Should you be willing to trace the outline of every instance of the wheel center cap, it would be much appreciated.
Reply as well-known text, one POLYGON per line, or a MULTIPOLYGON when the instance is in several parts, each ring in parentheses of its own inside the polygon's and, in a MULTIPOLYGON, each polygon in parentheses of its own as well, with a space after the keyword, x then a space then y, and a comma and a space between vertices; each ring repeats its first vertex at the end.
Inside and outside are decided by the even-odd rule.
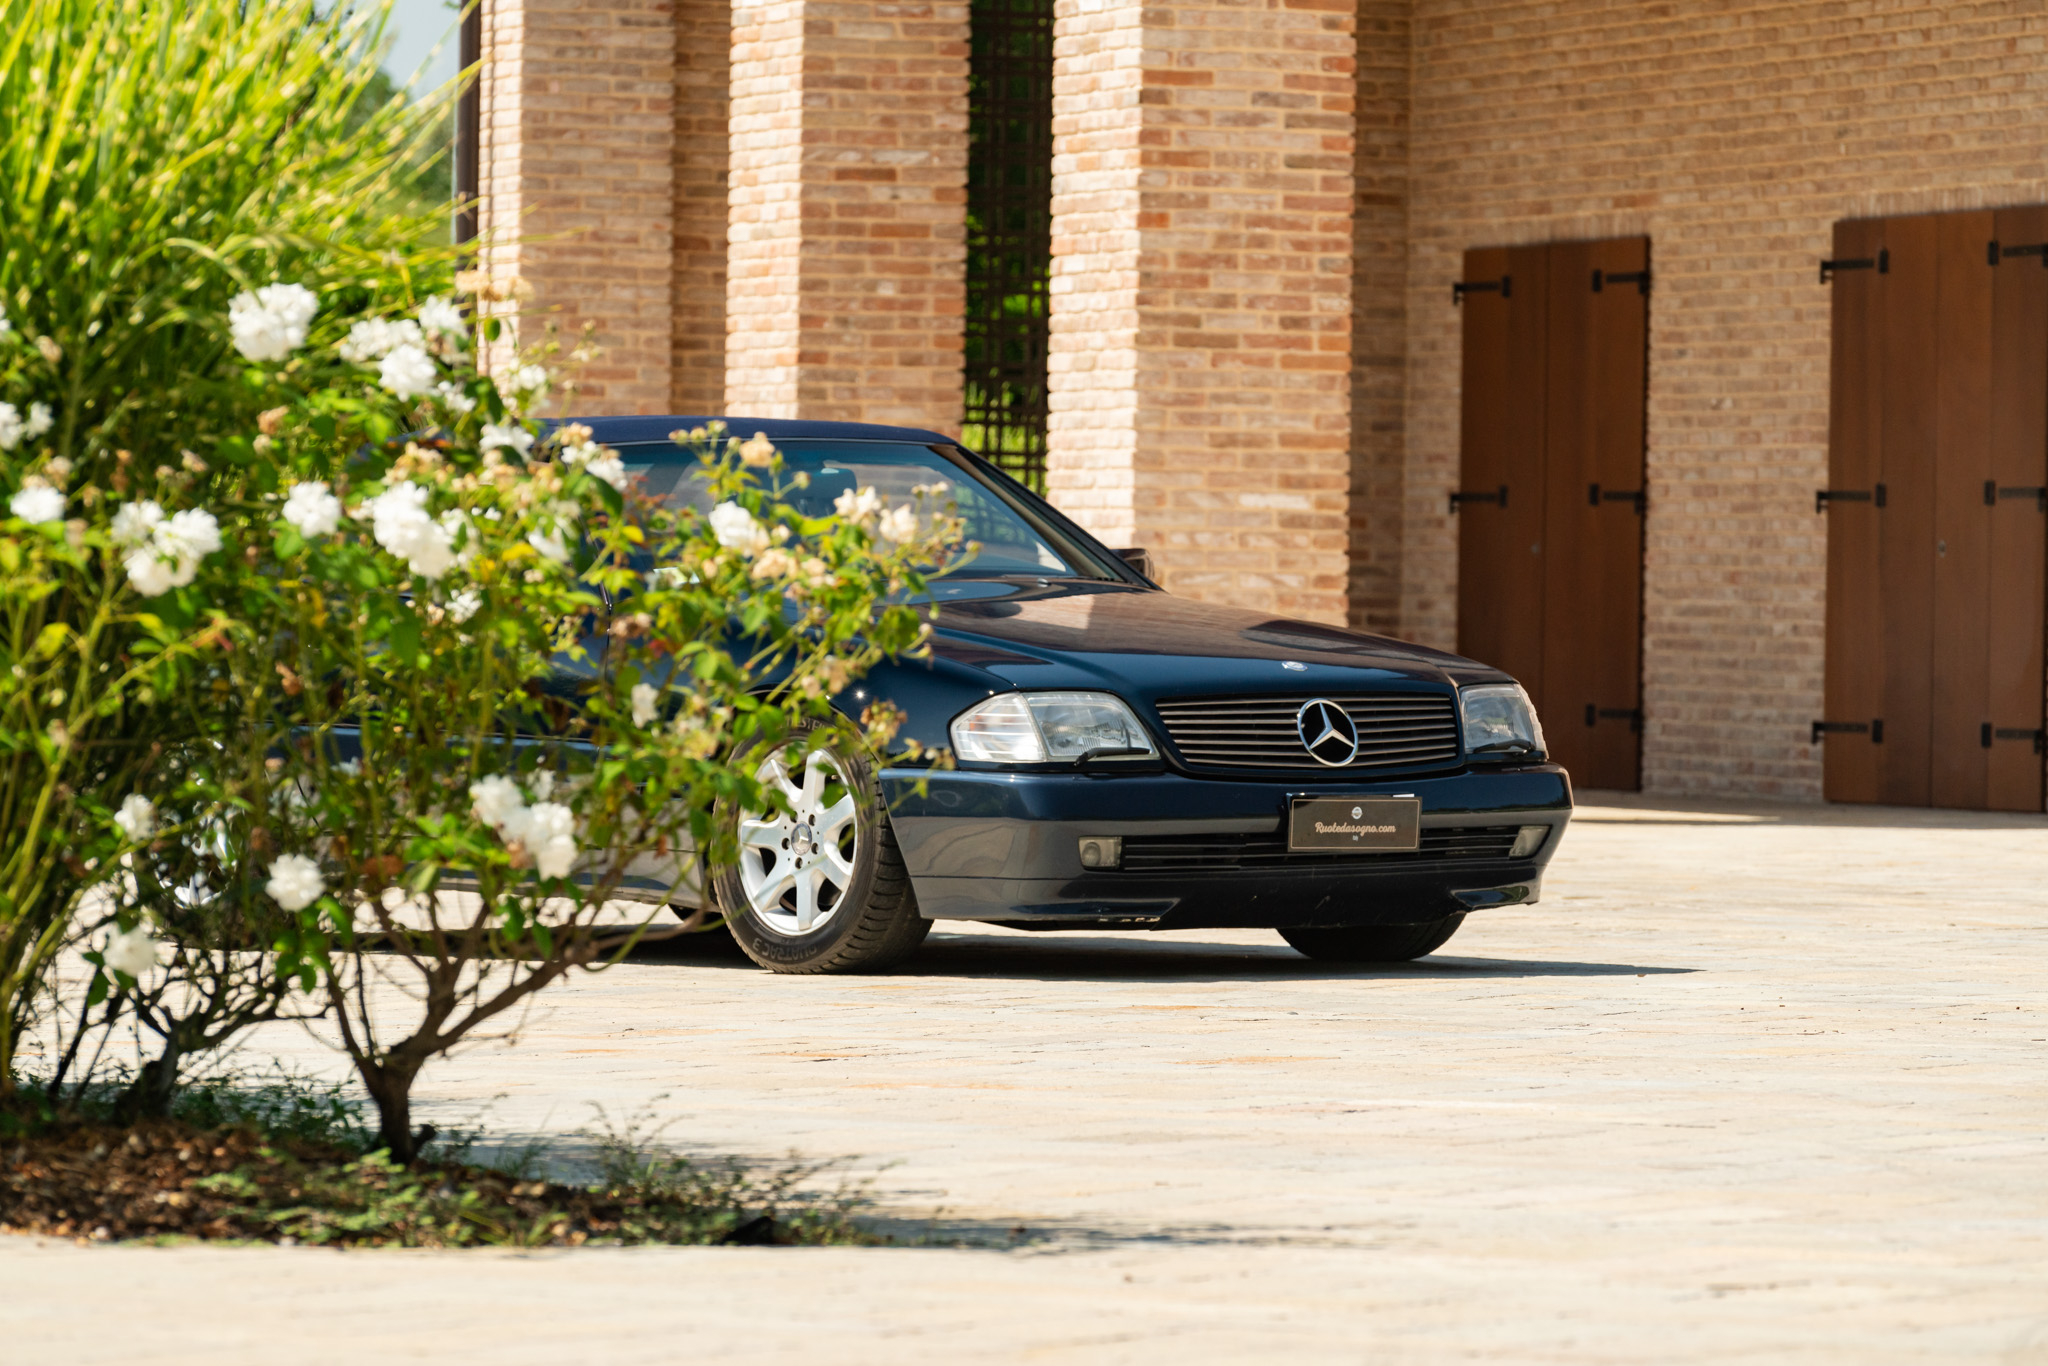
POLYGON ((791 853, 798 857, 808 856, 813 850, 814 838, 812 827, 807 823, 799 823, 793 829, 791 839, 791 853))

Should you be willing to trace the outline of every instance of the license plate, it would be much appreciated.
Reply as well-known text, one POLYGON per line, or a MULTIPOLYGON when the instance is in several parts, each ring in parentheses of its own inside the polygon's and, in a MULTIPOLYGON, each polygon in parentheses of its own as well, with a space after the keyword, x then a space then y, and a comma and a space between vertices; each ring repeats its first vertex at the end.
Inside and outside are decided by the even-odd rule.
POLYGON ((1413 851, 1419 847, 1419 798, 1312 798, 1293 798, 1290 811, 1289 848, 1294 851, 1323 852, 1413 851))

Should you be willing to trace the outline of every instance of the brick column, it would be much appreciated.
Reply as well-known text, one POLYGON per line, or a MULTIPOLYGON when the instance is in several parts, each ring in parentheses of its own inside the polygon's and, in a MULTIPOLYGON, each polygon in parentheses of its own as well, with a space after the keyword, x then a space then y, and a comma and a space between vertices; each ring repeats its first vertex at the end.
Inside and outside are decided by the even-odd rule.
POLYGON ((535 292, 521 310, 521 340, 535 341, 551 323, 571 346, 590 323, 603 355, 579 374, 575 410, 589 414, 660 413, 670 404, 675 30, 671 0, 485 0, 481 120, 481 227, 485 261, 494 274, 521 276, 535 292))
POLYGON ((957 431, 961 419, 965 236, 967 11, 965 3, 869 0, 735 0, 733 11, 730 201, 725 407, 731 414, 875 421, 957 431))
POLYGON ((1345 0, 1200 0, 1156 8, 1133 0, 1057 0, 1049 487, 1056 502, 1108 541, 1151 548, 1171 588, 1198 597, 1340 624, 1346 618, 1351 322, 1354 5, 1345 0))
POLYGON ((675 0, 675 71, 673 240, 674 248, 671 411, 685 415, 723 412, 725 378, 729 133, 732 21, 732 0, 675 0))

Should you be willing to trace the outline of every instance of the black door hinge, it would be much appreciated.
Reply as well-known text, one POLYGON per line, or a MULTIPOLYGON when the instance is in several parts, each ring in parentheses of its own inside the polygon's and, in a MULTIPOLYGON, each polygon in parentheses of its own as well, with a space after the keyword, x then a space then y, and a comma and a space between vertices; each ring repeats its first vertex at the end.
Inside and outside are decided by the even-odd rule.
POLYGON ((1847 270, 1874 269, 1881 274, 1889 273, 1889 249, 1881 249, 1876 258, 1852 258, 1824 259, 1819 264, 1819 283, 1829 284, 1831 274, 1847 270))
POLYGON ((1592 273, 1592 291, 1598 293, 1603 292, 1606 285, 1636 284, 1639 294, 1646 296, 1650 291, 1651 279, 1649 268, 1634 272, 1605 272, 1596 268, 1592 273))
POLYGON ((1834 733, 1847 734, 1869 734, 1873 743, 1883 744, 1884 724, 1883 719, 1876 719, 1868 723, 1815 721, 1811 723, 1811 743, 1818 744, 1826 734, 1834 733))
POLYGON ((2037 755, 2048 749, 2048 732, 2040 729, 2014 728, 1995 728, 1987 721, 1981 728, 1980 739, 1984 748, 1990 748, 1995 740, 2003 741, 2020 740, 2029 741, 2037 755))
POLYGON ((1454 491, 1449 494, 1449 513, 1456 514, 1462 505, 1469 503, 1490 503, 1504 509, 1508 502, 1508 489, 1506 485, 1501 485, 1496 492, 1464 492, 1454 491))
POLYGON ((1599 720, 1625 720, 1629 722, 1631 731, 1640 731, 1642 716, 1640 709, 1620 708, 1600 708, 1591 702, 1585 705, 1585 724, 1589 727, 1595 726, 1599 720))
POLYGON ((1453 306, 1461 304, 1464 296, 1468 293, 1477 293, 1498 292, 1504 299, 1512 297, 1512 275, 1504 275, 1497 280, 1493 280, 1453 283, 1453 306))
POLYGON ((2048 268, 2048 243, 2014 246, 2005 246, 1993 239, 1987 245, 1987 263, 1996 267, 2002 260, 2032 256, 2039 258, 2044 268, 2048 268))
POLYGON ((1817 490, 1815 496, 1815 514, 1823 513, 1831 502, 1872 502, 1876 508, 1884 508, 1887 503, 1887 489, 1885 484, 1879 483, 1871 490, 1817 490))
POLYGON ((1596 507, 1603 502, 1633 502, 1636 513, 1640 516, 1646 512, 1647 493, 1641 490, 1627 491, 1602 490, 1600 484, 1594 483, 1588 486, 1588 504, 1596 507))
POLYGON ((2039 511, 2048 512, 2048 487, 1999 487, 1992 481, 1986 481, 1985 487, 1987 505, 2005 499, 2030 498, 2035 500, 2039 511))

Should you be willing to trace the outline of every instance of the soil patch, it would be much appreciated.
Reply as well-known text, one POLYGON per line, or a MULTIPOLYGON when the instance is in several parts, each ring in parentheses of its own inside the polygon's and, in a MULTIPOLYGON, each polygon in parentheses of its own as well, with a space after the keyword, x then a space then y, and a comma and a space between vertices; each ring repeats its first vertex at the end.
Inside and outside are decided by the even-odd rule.
POLYGON ((602 1187, 573 1186, 452 1162, 393 1165, 382 1152, 364 1155, 318 1142, 268 1137, 248 1126, 205 1129, 169 1119, 128 1127, 76 1124, 0 1140, 0 1231, 93 1240, 200 1238, 356 1246, 576 1246, 585 1244, 692 1243, 778 1244, 883 1242, 853 1221, 857 1196, 808 1194, 796 1188, 804 1172, 766 1181, 735 1166, 711 1170, 677 1158, 643 1165, 628 1182, 602 1187))

